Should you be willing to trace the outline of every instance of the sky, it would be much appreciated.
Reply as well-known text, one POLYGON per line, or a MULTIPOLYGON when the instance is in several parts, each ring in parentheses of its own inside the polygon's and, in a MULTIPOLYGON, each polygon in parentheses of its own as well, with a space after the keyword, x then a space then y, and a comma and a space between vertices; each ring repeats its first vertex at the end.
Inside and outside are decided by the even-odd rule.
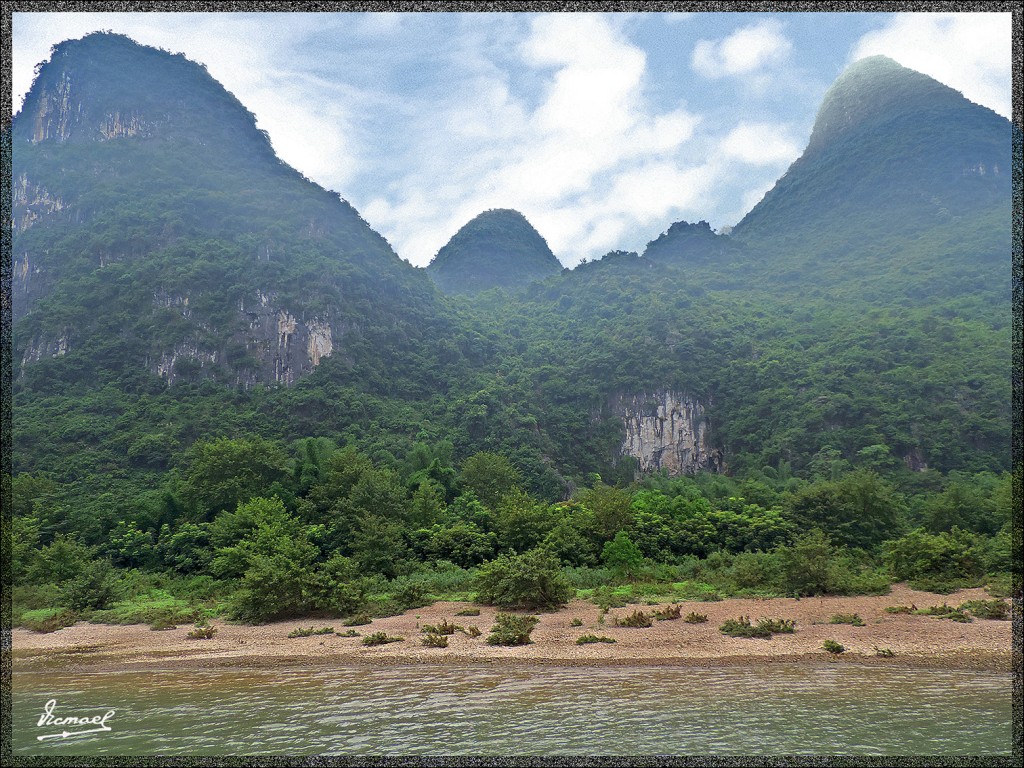
POLYGON ((614 250, 640 251, 676 221, 707 220, 716 231, 736 224, 801 154, 825 91, 849 64, 868 55, 885 54, 962 92, 966 97, 1009 118, 1012 102, 1010 13, 693 13, 411 13, 15 13, 12 28, 12 107, 17 113, 37 63, 48 60, 51 45, 99 30, 111 30, 199 61, 255 115, 281 158, 309 178, 344 197, 409 262, 424 267, 460 227, 485 209, 510 208, 523 212, 567 268, 614 250))

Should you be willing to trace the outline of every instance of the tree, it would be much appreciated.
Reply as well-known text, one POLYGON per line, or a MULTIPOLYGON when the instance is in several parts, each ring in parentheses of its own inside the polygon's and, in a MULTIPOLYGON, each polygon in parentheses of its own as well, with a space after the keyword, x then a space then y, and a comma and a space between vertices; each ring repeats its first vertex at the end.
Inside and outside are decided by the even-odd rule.
POLYGON ((185 500, 208 516, 227 509, 231 509, 253 497, 270 494, 273 485, 285 480, 288 475, 288 459, 276 445, 258 437, 237 439, 221 438, 196 443, 189 451, 180 494, 185 500))
POLYGON ((520 555, 503 555, 481 567, 475 581, 478 601, 505 609, 547 610, 556 608, 567 602, 573 595, 572 589, 561 574, 558 560, 549 553, 540 549, 534 549, 520 555))
POLYGON ((518 486, 521 480, 519 472, 503 455, 487 452, 481 452, 471 456, 463 463, 460 480, 462 486, 471 490, 480 502, 491 509, 495 509, 502 498, 518 486))
POLYGON ((644 563, 643 554, 625 531, 619 531, 615 536, 614 540, 606 543, 602 553, 602 561, 620 577, 625 577, 631 580, 639 573, 644 563))

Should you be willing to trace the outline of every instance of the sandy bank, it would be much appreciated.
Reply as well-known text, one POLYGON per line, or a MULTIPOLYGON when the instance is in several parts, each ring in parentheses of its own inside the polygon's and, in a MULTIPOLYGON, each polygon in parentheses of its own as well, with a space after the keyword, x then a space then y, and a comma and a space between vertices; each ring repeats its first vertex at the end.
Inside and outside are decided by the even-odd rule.
POLYGON ((145 625, 118 626, 81 623, 46 635, 20 628, 12 631, 14 670, 42 670, 49 667, 103 669, 190 668, 338 664, 547 664, 563 666, 614 665, 687 665, 750 664, 809 660, 955 668, 1011 669, 1012 622, 975 619, 973 623, 959 623, 927 616, 886 613, 887 606, 915 604, 918 608, 989 598, 983 589, 966 590, 945 596, 916 591, 900 584, 885 596, 753 599, 682 603, 683 616, 692 611, 708 615, 708 623, 690 625, 681 620, 661 621, 646 629, 614 627, 614 618, 648 606, 612 608, 601 625, 597 606, 577 600, 558 612, 541 614, 531 645, 512 648, 489 646, 484 641, 498 610, 465 603, 439 603, 355 628, 364 635, 378 631, 405 638, 403 642, 364 648, 361 637, 320 636, 287 638, 296 627, 345 629, 340 620, 293 620, 258 626, 246 626, 214 621, 218 631, 212 640, 188 640, 189 626, 155 632, 145 625), (770 640, 727 637, 717 630, 724 620, 741 616, 795 619, 796 633, 775 635, 770 640), (466 627, 476 625, 484 634, 474 639, 460 632, 450 636, 448 648, 422 647, 420 627, 444 620, 466 627), (834 614, 859 614, 867 626, 835 625, 827 623, 834 614), (575 645, 576 638, 587 633, 615 638, 615 644, 575 645), (827 638, 841 643, 848 650, 837 658, 820 648, 827 638), (479 606, 479 616, 456 617, 459 610, 479 606), (876 647, 893 650, 892 658, 877 657, 876 647), (582 627, 570 626, 572 619, 581 619, 582 627))

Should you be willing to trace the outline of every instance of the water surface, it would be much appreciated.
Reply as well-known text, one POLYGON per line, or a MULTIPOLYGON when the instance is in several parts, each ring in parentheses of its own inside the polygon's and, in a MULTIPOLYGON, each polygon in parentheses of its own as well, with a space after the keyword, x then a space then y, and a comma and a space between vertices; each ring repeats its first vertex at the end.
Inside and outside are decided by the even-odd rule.
POLYGON ((1010 754, 1012 675, 1000 672, 948 671, 834 664, 813 666, 780 664, 751 667, 685 668, 659 667, 630 668, 476 667, 417 666, 255 670, 204 670, 88 673, 15 673, 13 681, 13 740, 15 754, 204 755, 292 754, 373 755, 768 755, 773 754, 962 755, 1010 754), (56 699, 55 716, 92 717, 113 709, 108 732, 39 741, 37 736, 62 732, 61 727, 37 725, 47 700, 56 699))

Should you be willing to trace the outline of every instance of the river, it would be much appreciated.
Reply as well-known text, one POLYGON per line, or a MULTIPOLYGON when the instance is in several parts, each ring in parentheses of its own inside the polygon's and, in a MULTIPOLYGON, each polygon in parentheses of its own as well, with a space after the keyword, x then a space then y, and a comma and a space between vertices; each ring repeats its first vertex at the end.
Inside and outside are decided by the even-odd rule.
POLYGON ((898 755, 989 755, 1010 753, 1012 680, 1010 673, 916 669, 836 663, 814 665, 777 664, 756 666, 607 668, 418 666, 108 672, 99 673, 19 672, 13 676, 13 750, 20 755, 434 755, 766 755, 799 754, 898 755), (96 733, 64 737, 62 733, 96 729, 97 725, 38 724, 50 700, 51 718, 108 716, 96 733))

